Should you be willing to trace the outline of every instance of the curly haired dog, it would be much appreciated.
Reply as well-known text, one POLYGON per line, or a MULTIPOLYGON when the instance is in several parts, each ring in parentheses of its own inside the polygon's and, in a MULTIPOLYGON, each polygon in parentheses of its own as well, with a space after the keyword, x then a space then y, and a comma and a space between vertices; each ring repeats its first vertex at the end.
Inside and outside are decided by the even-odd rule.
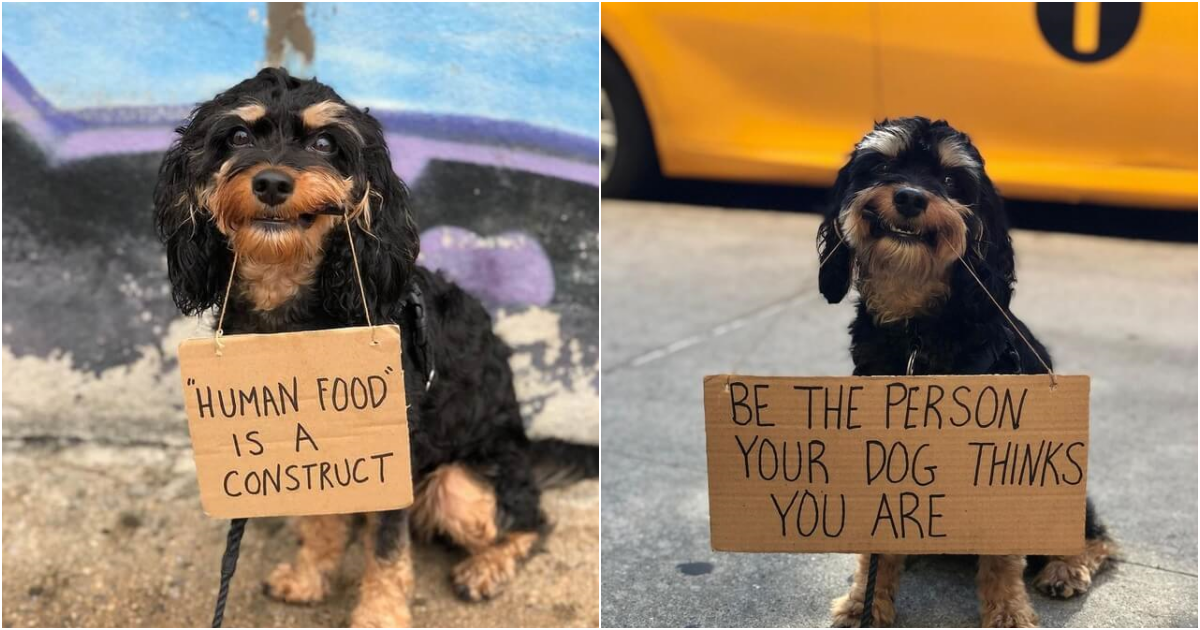
MULTIPOLYGON (((292 77, 283 69, 266 69, 195 108, 163 160, 154 199, 157 231, 165 246, 174 302, 188 316, 212 310, 223 298, 236 251, 238 262, 224 321, 226 333, 268 333, 356 326, 366 324, 344 221, 351 220, 367 301, 374 322, 401 323, 415 500, 412 508, 371 514, 363 537, 368 561, 351 623, 356 626, 406 627, 411 621, 407 600, 413 585, 410 532, 447 539, 469 554, 452 571, 457 593, 469 601, 497 595, 549 528, 539 503, 541 489, 598 474, 598 448, 554 440, 530 440, 525 434, 509 364, 510 349, 493 333, 490 316, 478 301, 444 278, 416 265, 420 235, 407 206, 407 189, 394 172, 381 125, 365 111, 346 103, 328 85, 292 77), (406 317, 405 298, 416 288, 424 298, 424 349, 437 374, 427 388, 426 371, 414 361, 415 328, 406 317)), ((264 584, 268 596, 293 603, 317 603, 329 593, 330 580, 354 531, 349 514, 299 518, 300 547, 293 562, 280 564, 264 584)))
MULTIPOLYGON (((944 122, 915 117, 881 122, 859 142, 835 181, 834 200, 818 233, 820 291, 832 304, 842 301, 853 282, 860 296, 850 330, 854 375, 953 374, 1045 374, 1051 366, 1048 352, 1019 319, 1012 319, 1037 352, 1022 341, 987 294, 1008 310, 1015 281, 1014 256, 1002 201, 985 170, 983 159, 968 137, 944 122), (980 278, 978 283, 966 267, 968 262, 980 278)), ((983 627, 1030 627, 1038 623, 1023 582, 1025 556, 980 556, 977 581, 983 627)), ((1066 598, 1088 591, 1093 574, 1103 565, 1115 548, 1088 501, 1085 527, 1086 551, 1071 557, 1031 557, 1031 564, 1042 565, 1033 585, 1050 596, 1066 598)), ((880 556, 873 610, 874 625, 892 625, 895 616, 894 599, 905 557, 897 555, 880 556)), ((861 555, 850 592, 832 603, 835 626, 860 625, 869 555, 861 555)))

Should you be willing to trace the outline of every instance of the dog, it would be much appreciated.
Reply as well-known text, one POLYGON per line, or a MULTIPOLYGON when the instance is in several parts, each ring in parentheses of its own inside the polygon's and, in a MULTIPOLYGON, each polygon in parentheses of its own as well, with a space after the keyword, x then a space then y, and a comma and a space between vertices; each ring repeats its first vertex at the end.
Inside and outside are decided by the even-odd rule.
MULTIPOLYGON (((1007 312, 1015 282, 1014 254, 1002 199, 986 173, 984 160, 968 136, 942 121, 913 117, 881 121, 856 146, 836 178, 832 203, 818 231, 819 290, 830 303, 839 303, 854 284, 859 296, 850 330, 854 375, 957 374, 1046 374, 1052 370, 1051 356, 1023 322, 1012 315, 1011 325, 996 303, 1007 312)), ((1025 556, 980 556, 977 581, 983 627, 1032 627, 1038 623, 1024 584, 1025 556)), ((1071 557, 1030 557, 1030 565, 1039 568, 1033 586, 1053 597, 1067 598, 1087 592, 1094 576, 1116 549, 1089 499, 1086 510, 1085 552, 1071 557)), ((880 555, 872 616, 873 625, 891 625, 895 618, 894 600, 905 557, 880 555)), ((869 555, 860 555, 850 591, 832 603, 834 626, 859 626, 861 619, 869 555)))
MULTIPOLYGON (((510 350, 495 334, 485 306, 443 277, 417 265, 419 234, 408 205, 408 190, 393 170, 381 123, 320 82, 292 77, 282 68, 267 68, 195 108, 163 158, 154 195, 157 234, 165 246, 173 301, 185 315, 205 314, 220 306, 230 282, 223 328, 225 333, 278 333, 365 325, 364 298, 374 323, 401 324, 415 501, 411 508, 370 514, 362 531, 367 562, 351 624, 362 627, 410 626, 408 599, 414 589, 410 535, 448 540, 468 554, 451 572, 455 590, 464 600, 477 601, 497 595, 550 529, 539 502, 541 490, 599 474, 598 448, 554 439, 532 440, 525 433, 509 364, 510 350), (365 298, 357 281, 351 244, 357 252, 365 298)), ((263 585, 268 597, 303 605, 322 601, 355 528, 351 515, 307 516, 294 522, 301 542, 293 562, 278 565, 263 585)))

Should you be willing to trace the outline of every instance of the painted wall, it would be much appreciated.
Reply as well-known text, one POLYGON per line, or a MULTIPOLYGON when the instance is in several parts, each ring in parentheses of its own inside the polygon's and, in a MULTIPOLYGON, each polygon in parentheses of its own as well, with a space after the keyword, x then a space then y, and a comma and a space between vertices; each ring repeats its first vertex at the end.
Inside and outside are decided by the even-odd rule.
POLYGON ((598 284, 598 9, 596 5, 170 4, 6 4, 3 9, 3 285, 4 437, 126 442, 186 439, 175 366, 175 345, 184 337, 206 334, 212 322, 180 317, 170 300, 164 255, 152 232, 151 194, 161 154, 192 106, 271 63, 329 83, 351 102, 367 106, 385 124, 396 170, 411 186, 422 235, 422 263, 445 271, 490 306, 500 333, 513 345, 519 392, 535 430, 595 441, 597 432, 598 284))

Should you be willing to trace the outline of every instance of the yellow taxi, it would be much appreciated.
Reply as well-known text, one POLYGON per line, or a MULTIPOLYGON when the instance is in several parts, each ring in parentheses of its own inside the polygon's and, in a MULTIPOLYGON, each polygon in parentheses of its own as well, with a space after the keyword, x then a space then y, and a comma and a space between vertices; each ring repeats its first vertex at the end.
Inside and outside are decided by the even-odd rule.
POLYGON ((737 4, 602 4, 602 165, 604 194, 624 196, 659 174, 676 177, 829 185, 855 143, 878 119, 911 115, 944 118, 973 137, 1003 193, 1014 198, 1190 209, 1197 207, 1197 5, 1141 3, 737 4))

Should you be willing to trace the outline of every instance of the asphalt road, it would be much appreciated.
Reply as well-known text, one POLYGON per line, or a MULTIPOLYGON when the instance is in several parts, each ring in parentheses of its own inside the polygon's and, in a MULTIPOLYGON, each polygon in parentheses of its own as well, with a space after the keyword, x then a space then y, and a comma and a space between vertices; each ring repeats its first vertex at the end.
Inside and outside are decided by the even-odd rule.
MULTIPOLYGON (((830 307, 816 291, 815 216, 605 200, 602 215, 603 264, 602 281, 602 621, 605 626, 829 626, 828 602, 846 591, 854 561, 850 555, 721 554, 710 550, 701 386, 703 375, 733 371, 751 374, 850 374, 847 327, 854 313, 850 301, 830 307)), ((1058 371, 1092 375, 1089 492, 1123 549, 1121 559, 1100 575, 1089 595, 1066 601, 1031 595, 1044 626, 1197 626, 1197 245, 1020 231, 1014 233, 1019 279, 1013 308, 1051 349, 1058 371)), ((926 556, 908 567, 897 600, 898 626, 970 626, 979 624, 972 565, 962 559, 926 556)))

